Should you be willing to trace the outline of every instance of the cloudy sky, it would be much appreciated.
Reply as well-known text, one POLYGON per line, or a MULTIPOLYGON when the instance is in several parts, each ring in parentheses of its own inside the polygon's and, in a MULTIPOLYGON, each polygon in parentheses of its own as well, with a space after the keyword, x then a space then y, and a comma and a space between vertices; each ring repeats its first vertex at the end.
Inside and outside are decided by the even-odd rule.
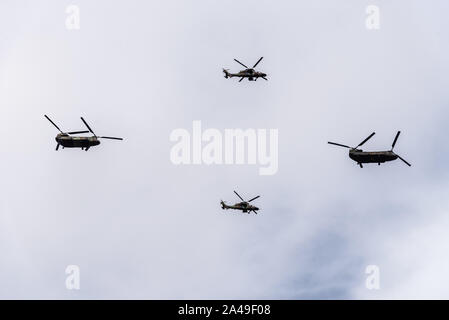
POLYGON ((234 298, 308 299, 449 298, 449 235, 449 150, 447 146, 449 46, 448 2, 444 0, 309 1, 211 0, 133 1, 5 1, 0 1, 0 130, 1 138, 0 229, 0 298, 75 299, 199 299, 234 298), (279 172, 273 176, 260 176, 255 165, 172 165, 170 133, 177 128, 192 130, 192 121, 200 119, 204 128, 279 129, 279 172), (376 134, 363 148, 369 150, 389 149, 397 130, 403 131, 394 150, 412 164, 412 168, 399 161, 360 168, 347 156, 347 150, 326 144, 330 140, 354 146, 375 130, 376 134), (63 130, 84 130, 79 116, 85 117, 97 134, 125 137, 124 142, 108 140, 86 152, 75 149, 55 151, 57 130, 42 116, 47 113, 63 130), (251 66, 263 55, 258 68, 268 74, 269 81, 249 82, 223 78, 222 69, 240 70, 233 57, 251 66), (262 209, 257 216, 221 210, 219 200, 236 201, 233 189, 246 198, 262 195, 255 203, 262 209), (80 290, 67 290, 65 268, 76 264, 81 271, 80 290), (380 290, 368 290, 365 285, 367 265, 380 267, 380 290), (67 6, 73 4, 80 8, 80 30, 66 30, 67 6), (380 30, 368 30, 365 24, 369 4, 380 8, 380 30))

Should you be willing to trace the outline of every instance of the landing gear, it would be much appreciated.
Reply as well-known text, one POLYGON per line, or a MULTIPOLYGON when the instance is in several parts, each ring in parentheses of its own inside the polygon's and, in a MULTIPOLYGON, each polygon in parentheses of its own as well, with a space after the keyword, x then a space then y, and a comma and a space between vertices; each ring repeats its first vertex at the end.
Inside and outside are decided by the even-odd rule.
POLYGON ((361 169, 362 167, 363 169, 363 167, 362 163, 358 163, 361 169))
POLYGON ((59 146, 59 142, 56 147, 56 151, 58 151, 60 144, 59 146))

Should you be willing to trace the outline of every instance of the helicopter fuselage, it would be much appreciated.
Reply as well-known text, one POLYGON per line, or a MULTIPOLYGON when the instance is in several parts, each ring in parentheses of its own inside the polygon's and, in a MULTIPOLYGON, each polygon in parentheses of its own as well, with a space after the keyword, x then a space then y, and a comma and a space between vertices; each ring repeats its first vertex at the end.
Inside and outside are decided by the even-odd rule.
POLYGON ((335 145, 340 147, 349 148, 349 157, 356 162, 363 169, 363 163, 378 163, 378 165, 389 161, 393 161, 399 159, 407 165, 410 166, 412 165, 393 151, 399 136, 401 132, 399 130, 395 137, 390 150, 388 151, 375 151, 365 152, 358 148, 367 142, 371 137, 375 135, 375 131, 364 140, 355 147, 351 147, 346 145, 334 142, 328 141, 328 144, 335 145))
POLYGON ((88 137, 78 137, 72 136, 65 134, 58 134, 55 139, 57 143, 65 148, 89 148, 93 146, 96 146, 100 144, 100 142, 98 138, 94 136, 88 137))
POLYGON ((355 161, 359 164, 364 163, 378 163, 378 164, 396 160, 399 157, 394 152, 390 151, 379 151, 367 152, 360 150, 355 149, 357 150, 350 150, 349 152, 349 156, 351 159, 355 161))
POLYGON ((225 72, 226 73, 225 77, 228 78, 237 77, 244 78, 248 78, 249 81, 252 81, 257 78, 261 77, 265 77, 268 75, 262 72, 258 72, 253 69, 246 69, 237 73, 233 73, 225 72))
POLYGON ((250 204, 246 202, 242 202, 232 205, 227 205, 224 203, 222 203, 222 208, 225 209, 229 209, 240 210, 245 213, 247 212, 254 211, 258 211, 259 209, 259 208, 250 204))
POLYGON ((90 147, 99 145, 100 143, 99 139, 123 140, 123 138, 107 136, 97 136, 92 130, 82 116, 81 119, 83 123, 84 123, 88 130, 80 131, 76 131, 64 132, 46 115, 43 116, 60 132, 55 138, 56 142, 57 142, 56 151, 58 151, 60 146, 64 148, 81 148, 81 150, 88 151, 90 147), (88 137, 72 136, 78 134, 85 134, 90 132, 93 136, 88 137))

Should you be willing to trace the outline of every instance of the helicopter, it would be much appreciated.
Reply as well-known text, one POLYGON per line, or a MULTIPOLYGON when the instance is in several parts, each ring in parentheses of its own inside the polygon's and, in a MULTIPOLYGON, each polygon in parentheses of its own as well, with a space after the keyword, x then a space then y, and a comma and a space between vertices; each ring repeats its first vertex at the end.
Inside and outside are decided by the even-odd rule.
POLYGON ((60 132, 55 139, 57 143, 56 150, 57 152, 60 146, 64 148, 81 148, 81 150, 88 151, 90 147, 99 145, 100 143, 99 139, 104 139, 123 140, 122 138, 102 136, 97 136, 92 130, 82 116, 81 119, 85 125, 88 129, 88 131, 82 131, 64 132, 46 115, 44 115, 47 120, 53 124, 60 132), (75 137, 71 135, 77 134, 90 133, 94 135, 91 137, 75 137))
POLYGON ((266 79, 267 74, 262 72, 258 72, 253 69, 259 64, 259 63, 263 58, 262 56, 254 65, 252 68, 247 67, 247 66, 236 59, 234 59, 235 61, 247 69, 241 71, 237 73, 230 73, 227 68, 222 70, 225 74, 224 78, 240 77, 239 83, 240 82, 245 78, 248 78, 249 81, 256 81, 259 77, 264 79, 264 80, 268 81, 267 77, 266 79))
POLYGON ((394 154, 393 150, 401 132, 402 131, 398 131, 393 142, 391 150, 387 151, 383 151, 367 152, 362 150, 358 148, 368 141, 371 137, 375 135, 375 132, 374 132, 364 140, 360 144, 355 147, 350 147, 346 145, 341 144, 332 142, 327 142, 330 144, 342 147, 349 148, 349 156, 352 160, 356 161, 359 166, 363 169, 363 163, 378 163, 378 165, 385 162, 394 160, 399 159, 409 166, 412 166, 407 161, 395 153, 394 154))
POLYGON ((261 196, 257 196, 248 201, 245 201, 235 190, 234 192, 242 201, 242 202, 234 204, 235 205, 226 205, 226 203, 225 202, 221 200, 221 203, 222 209, 229 209, 240 210, 245 213, 248 212, 246 213, 250 214, 252 210, 256 215, 259 208, 250 204, 249 203, 254 200, 260 197, 261 196))

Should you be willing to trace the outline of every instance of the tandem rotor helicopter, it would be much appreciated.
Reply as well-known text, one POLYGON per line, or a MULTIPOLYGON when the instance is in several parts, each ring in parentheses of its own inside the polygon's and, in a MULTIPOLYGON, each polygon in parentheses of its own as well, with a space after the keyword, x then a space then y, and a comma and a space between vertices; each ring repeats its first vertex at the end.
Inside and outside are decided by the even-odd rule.
POLYGON ((236 59, 234 59, 235 61, 247 69, 240 71, 237 73, 230 73, 227 68, 222 70, 225 74, 224 78, 240 77, 239 83, 240 82, 245 78, 248 78, 249 81, 257 81, 258 78, 262 78, 267 81, 269 80, 266 78, 267 74, 262 72, 259 72, 254 69, 259 63, 263 58, 262 56, 254 65, 252 68, 247 67, 247 66, 236 59))
POLYGON ((58 151, 60 144, 64 148, 81 148, 81 150, 88 151, 90 147, 99 145, 100 143, 99 139, 104 139, 123 140, 123 138, 112 137, 104 136, 97 136, 92 130, 82 116, 81 119, 89 131, 84 131, 64 132, 46 115, 44 115, 47 120, 53 124, 60 132, 55 138, 56 142, 57 142, 56 151, 58 151), (77 134, 90 133, 94 135, 90 137, 75 137, 71 135, 77 134))
POLYGON ((393 151, 396 143, 401 132, 398 131, 393 142, 391 150, 387 151, 383 151, 367 152, 362 150, 358 148, 368 141, 371 137, 375 135, 375 132, 374 132, 364 140, 360 144, 355 147, 350 147, 346 145, 341 144, 332 142, 327 142, 330 144, 342 147, 349 148, 349 156, 352 160, 356 161, 359 166, 363 169, 363 163, 378 163, 378 165, 385 162, 394 160, 399 159, 409 166, 412 166, 407 161, 395 153, 393 151))
POLYGON ((253 211, 256 215, 259 208, 250 204, 249 203, 256 199, 260 197, 261 196, 257 196, 253 198, 248 201, 245 201, 235 190, 234 193, 243 201, 232 205, 228 205, 223 201, 220 202, 223 210, 225 209, 229 209, 240 210, 244 213, 248 213, 249 214, 253 211))

